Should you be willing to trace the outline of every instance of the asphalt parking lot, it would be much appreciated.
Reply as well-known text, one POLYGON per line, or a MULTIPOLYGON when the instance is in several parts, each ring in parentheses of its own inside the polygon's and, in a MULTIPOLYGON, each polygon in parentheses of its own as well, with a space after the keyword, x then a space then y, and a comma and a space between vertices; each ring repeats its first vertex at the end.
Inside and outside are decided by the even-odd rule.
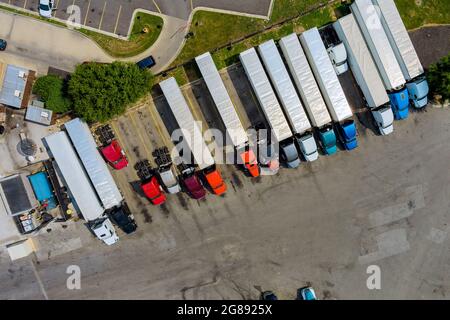
MULTIPOLYGON (((206 7, 216 9, 266 16, 268 13, 271 0, 261 0, 241 1, 233 0, 229 1, 217 0, 139 0, 116 0, 112 1, 106 0, 54 0, 56 7, 53 17, 63 20, 67 20, 72 16, 74 12, 79 12, 80 16, 80 24, 86 26, 122 36, 127 36, 131 25, 133 14, 137 9, 141 9, 182 19, 187 21, 193 9, 199 7, 206 7), (67 10, 75 5, 78 11, 67 10)), ((0 0, 0 2, 6 3, 20 8, 38 12, 39 0, 0 0)))

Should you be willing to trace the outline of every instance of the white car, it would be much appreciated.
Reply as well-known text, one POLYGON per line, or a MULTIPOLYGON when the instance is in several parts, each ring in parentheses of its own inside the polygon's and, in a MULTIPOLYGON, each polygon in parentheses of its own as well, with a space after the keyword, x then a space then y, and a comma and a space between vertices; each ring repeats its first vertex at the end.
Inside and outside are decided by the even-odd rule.
POLYGON ((168 193, 173 194, 175 194, 181 191, 181 188, 179 184, 175 174, 171 166, 170 168, 165 168, 159 172, 159 174, 164 185, 168 193))
POLYGON ((39 12, 40 16, 47 18, 51 18, 52 16, 52 12, 54 8, 54 4, 53 0, 40 0, 39 3, 39 12))

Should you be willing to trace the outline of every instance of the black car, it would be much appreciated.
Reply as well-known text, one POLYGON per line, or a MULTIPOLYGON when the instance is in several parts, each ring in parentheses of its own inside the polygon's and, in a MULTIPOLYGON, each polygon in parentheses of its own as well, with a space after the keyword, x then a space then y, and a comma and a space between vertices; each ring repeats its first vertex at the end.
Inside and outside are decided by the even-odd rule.
POLYGON ((0 51, 4 51, 6 49, 7 45, 7 41, 2 39, 0 39, 0 51))
POLYGON ((144 69, 153 67, 156 63, 153 57, 151 56, 148 57, 138 62, 137 63, 137 64, 139 68, 144 69))
POLYGON ((266 291, 261 293, 261 300, 270 301, 277 301, 278 299, 278 298, 274 292, 270 291, 266 291))
POLYGON ((113 211, 109 213, 109 216, 113 223, 116 225, 127 234, 130 234, 137 230, 137 225, 128 208, 125 204, 122 207, 113 211))

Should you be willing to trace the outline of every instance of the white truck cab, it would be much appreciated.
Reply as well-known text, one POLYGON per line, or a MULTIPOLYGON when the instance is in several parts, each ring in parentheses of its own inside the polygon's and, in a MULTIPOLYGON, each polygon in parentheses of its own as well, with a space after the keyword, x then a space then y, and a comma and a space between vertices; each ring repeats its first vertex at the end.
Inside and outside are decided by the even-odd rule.
POLYGON ((347 57, 347 53, 344 45, 342 42, 337 45, 327 48, 327 52, 329 56, 337 75, 340 75, 348 71, 347 57))
POLYGON ((116 233, 114 226, 113 226, 111 221, 107 218, 103 220, 99 220, 95 222, 91 225, 91 229, 97 237, 98 238, 108 245, 112 245, 118 242, 119 238, 116 233))

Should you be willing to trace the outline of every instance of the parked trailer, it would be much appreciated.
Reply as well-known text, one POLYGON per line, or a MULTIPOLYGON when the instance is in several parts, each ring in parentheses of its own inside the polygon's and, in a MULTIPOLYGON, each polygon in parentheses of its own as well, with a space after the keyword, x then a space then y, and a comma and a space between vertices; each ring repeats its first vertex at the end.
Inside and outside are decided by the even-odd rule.
POLYGON ((377 71, 376 67, 353 14, 350 14, 341 18, 333 24, 337 34, 346 47, 348 62, 355 78, 364 96, 367 106, 371 111, 380 134, 385 135, 389 134, 393 132, 393 124, 394 116, 389 102, 389 98, 387 94, 382 81, 377 71))
POLYGON ((355 17, 377 67, 388 93, 396 120, 405 119, 408 117, 408 105, 409 105, 407 88, 405 86, 406 82, 391 46, 374 7, 371 0, 355 0, 353 4, 350 6, 351 10, 355 17))
POLYGON ((285 117, 267 76, 254 48, 250 48, 240 54, 240 59, 249 80, 267 120, 271 128, 273 134, 279 144, 282 159, 288 167, 293 168, 298 167, 300 160, 293 139, 293 134, 285 117))
POLYGON ((203 174, 209 185, 215 194, 220 195, 226 192, 226 186, 220 174, 215 165, 214 159, 204 141, 202 133, 196 122, 182 93, 174 77, 172 77, 159 83, 164 95, 181 130, 184 138, 184 142, 188 145, 195 162, 203 174))
POLYGON ((89 178, 86 174, 80 161, 76 154, 66 133, 64 132, 58 132, 43 138, 52 156, 56 162, 65 184, 70 191, 70 195, 75 202, 77 208, 85 220, 89 223, 90 227, 97 237, 109 245, 116 243, 119 239, 109 219, 105 217, 103 208, 90 182, 89 178))
POLYGON ((123 198, 106 164, 98 150, 97 145, 87 124, 78 118, 68 121, 64 126, 78 155, 81 160, 92 183, 103 205, 106 210, 121 206, 123 198))
POLYGON ((195 58, 195 59, 198 66, 223 122, 226 128, 227 134, 231 141, 238 155, 243 161, 244 166, 251 176, 255 177, 259 175, 259 170, 255 155, 249 146, 249 139, 236 110, 211 56, 209 52, 207 52, 195 58))
POLYGON ((279 43, 295 83, 300 94, 312 124, 317 130, 321 146, 324 153, 329 155, 333 154, 337 151, 336 142, 336 136, 331 124, 332 121, 315 79, 308 62, 305 54, 300 44, 297 34, 293 33, 282 38, 279 43))
POLYGON ((287 118, 295 135, 295 139, 301 152, 307 161, 315 161, 318 157, 317 146, 313 136, 310 131, 311 125, 286 68, 274 41, 270 40, 258 46, 259 52, 276 92, 283 107, 287 118))
POLYGON ((301 34, 300 39, 306 54, 331 116, 337 129, 338 136, 347 151, 357 148, 356 127, 352 117, 352 112, 336 74, 329 58, 327 52, 317 28, 312 28, 301 34))
POLYGON ((406 86, 408 90, 409 98, 412 102, 415 108, 422 108, 426 106, 428 102, 427 96, 429 91, 428 83, 424 74, 424 70, 422 65, 395 4, 394 0, 372 0, 373 4, 380 8, 377 11, 381 22, 392 47, 395 55, 407 82, 406 86))

